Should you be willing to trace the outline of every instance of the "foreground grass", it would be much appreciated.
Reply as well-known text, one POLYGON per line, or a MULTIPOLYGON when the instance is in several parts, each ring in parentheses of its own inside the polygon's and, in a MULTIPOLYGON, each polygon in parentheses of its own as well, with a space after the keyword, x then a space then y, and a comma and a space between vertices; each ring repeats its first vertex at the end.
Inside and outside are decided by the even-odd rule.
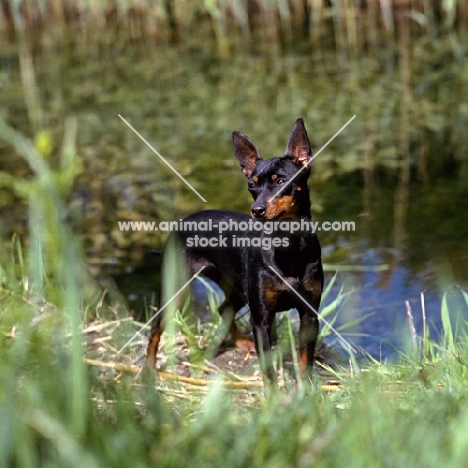
MULTIPOLYGON (((341 385, 334 392, 323 390, 319 381, 298 386, 288 385, 276 393, 266 394, 258 387, 239 389, 226 387, 214 380, 207 388, 130 372, 136 368, 129 366, 141 350, 142 343, 129 348, 117 358, 116 349, 135 332, 135 324, 127 320, 114 320, 104 335, 102 325, 73 331, 65 308, 57 308, 45 301, 32 301, 26 293, 25 276, 18 276, 18 265, 4 260, 0 299, 0 466, 132 467, 139 466, 212 466, 239 467, 318 466, 335 467, 369 466, 454 467, 465 466, 468 453, 468 339, 451 346, 451 352, 439 348, 430 362, 412 362, 406 359, 401 365, 365 364, 340 372, 341 385), (97 354, 105 361, 111 355, 121 363, 120 369, 83 364, 85 358, 97 354), (75 360, 76 353, 80 353, 81 361, 75 360)), ((113 308, 99 304, 89 311, 96 315, 113 315, 113 308)))

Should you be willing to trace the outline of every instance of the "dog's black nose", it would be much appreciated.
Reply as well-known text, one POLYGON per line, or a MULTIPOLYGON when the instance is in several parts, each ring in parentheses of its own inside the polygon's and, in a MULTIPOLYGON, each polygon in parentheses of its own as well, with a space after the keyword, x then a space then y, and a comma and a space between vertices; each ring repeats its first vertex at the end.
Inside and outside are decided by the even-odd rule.
POLYGON ((252 205, 251 210, 252 215, 256 218, 263 218, 266 212, 266 206, 262 204, 260 205, 254 205, 256 204, 252 205))

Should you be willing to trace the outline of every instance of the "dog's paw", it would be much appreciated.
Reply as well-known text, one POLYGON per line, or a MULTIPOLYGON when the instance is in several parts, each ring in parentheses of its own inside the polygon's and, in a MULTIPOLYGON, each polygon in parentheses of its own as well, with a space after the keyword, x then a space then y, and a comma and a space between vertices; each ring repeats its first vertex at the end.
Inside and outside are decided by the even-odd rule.
POLYGON ((235 340, 235 345, 242 350, 247 353, 251 354, 255 354, 256 350, 255 351, 255 346, 253 341, 247 338, 242 338, 235 340))

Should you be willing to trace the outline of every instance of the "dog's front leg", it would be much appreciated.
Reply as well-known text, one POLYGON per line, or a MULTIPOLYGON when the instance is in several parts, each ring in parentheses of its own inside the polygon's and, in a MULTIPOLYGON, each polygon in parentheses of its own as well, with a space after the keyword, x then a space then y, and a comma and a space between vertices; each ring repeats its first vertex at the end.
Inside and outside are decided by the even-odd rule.
POLYGON ((261 306, 254 306, 250 305, 252 330, 253 334, 256 351, 259 359, 265 385, 268 386, 277 386, 277 377, 273 366, 271 354, 271 334, 273 319, 265 308, 261 306))
POLYGON ((322 264, 320 258, 318 260, 309 264, 306 269, 306 273, 302 283, 299 293, 302 299, 297 303, 297 308, 300 318, 299 341, 299 354, 301 377, 303 378, 307 375, 311 375, 314 361, 314 353, 319 331, 319 324, 318 315, 321 299, 324 278, 322 264))
MULTIPOLYGON (((299 351, 300 373, 302 379, 312 375, 315 348, 319 332, 319 324, 318 317, 307 305, 303 304, 297 307, 300 318, 299 339, 299 351)), ((306 293, 302 295, 312 302, 310 295, 306 293)), ((319 305, 319 302, 312 305, 316 311, 319 305)))

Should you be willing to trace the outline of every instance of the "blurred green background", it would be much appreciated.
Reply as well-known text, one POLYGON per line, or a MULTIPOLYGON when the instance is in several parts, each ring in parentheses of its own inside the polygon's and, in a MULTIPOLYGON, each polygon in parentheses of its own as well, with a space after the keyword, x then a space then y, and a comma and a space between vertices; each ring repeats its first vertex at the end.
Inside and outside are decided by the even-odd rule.
MULTIPOLYGON (((468 82, 467 43, 468 7, 463 1, 380 1, 270 0, 60 1, 2 1, 0 13, 0 116, 34 144, 55 173, 64 203, 63 219, 78 236, 91 274, 123 276, 129 295, 138 286, 125 274, 146 265, 148 249, 161 247, 165 236, 157 233, 118 231, 117 220, 170 221, 200 209, 221 208, 248 212, 251 200, 232 153, 230 134, 235 129, 249 135, 264 157, 281 155, 294 120, 303 117, 316 152, 354 113, 358 118, 315 160, 310 184, 314 218, 319 221, 356 221, 356 232, 320 232, 326 264, 367 267, 363 272, 340 272, 337 287, 349 291, 339 317, 345 322, 369 313, 373 317, 354 330, 377 338, 363 338, 362 345, 375 355, 382 352, 382 340, 401 346, 398 336, 405 299, 419 303, 419 292, 427 290, 428 313, 438 314, 441 292, 448 292, 458 301, 458 284, 467 286, 468 226, 466 219, 468 192, 468 82), (178 179, 117 116, 121 114, 208 199, 206 205, 178 179), (385 265, 386 271, 372 271, 375 265, 385 265)), ((32 175, 28 166, 8 144, 0 146, 0 231, 7 248, 15 232, 27 246, 29 210, 27 181, 32 175)), ((148 276, 147 290, 154 287, 155 278, 148 276)))

